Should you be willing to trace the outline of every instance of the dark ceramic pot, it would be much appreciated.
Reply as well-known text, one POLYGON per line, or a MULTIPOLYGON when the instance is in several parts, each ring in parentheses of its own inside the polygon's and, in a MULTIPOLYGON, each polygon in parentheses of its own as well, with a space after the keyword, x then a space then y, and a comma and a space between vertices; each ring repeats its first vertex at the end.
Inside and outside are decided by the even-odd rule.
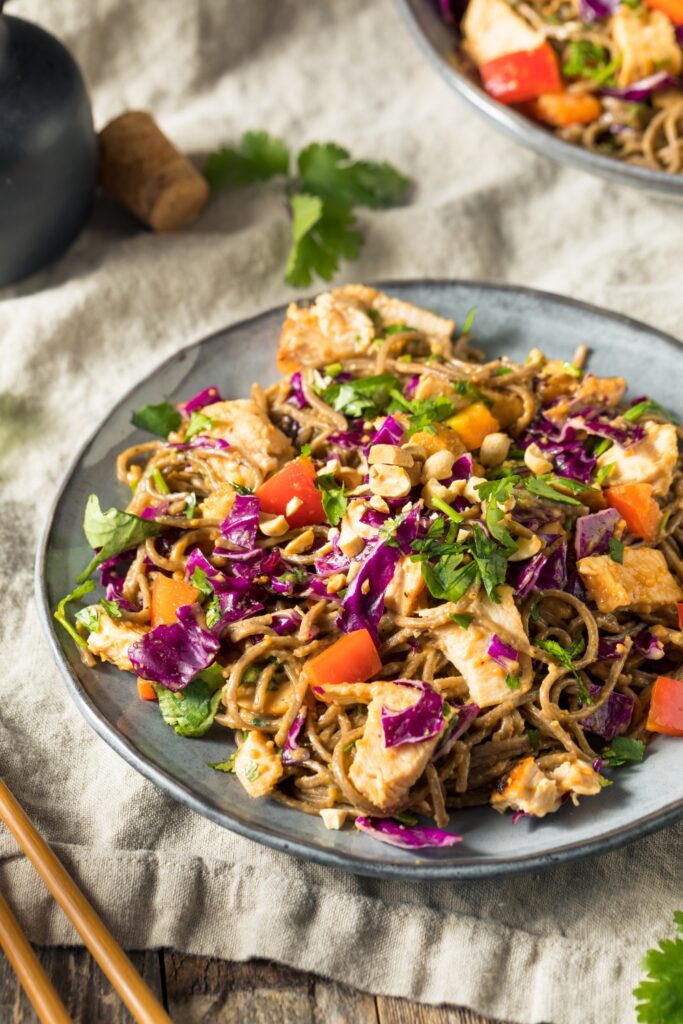
POLYGON ((16 281, 37 270, 60 255, 78 234, 88 216, 94 192, 97 161, 97 143, 88 96, 81 73, 70 53, 52 36, 38 27, 18 18, 0 14, 0 286, 16 281))

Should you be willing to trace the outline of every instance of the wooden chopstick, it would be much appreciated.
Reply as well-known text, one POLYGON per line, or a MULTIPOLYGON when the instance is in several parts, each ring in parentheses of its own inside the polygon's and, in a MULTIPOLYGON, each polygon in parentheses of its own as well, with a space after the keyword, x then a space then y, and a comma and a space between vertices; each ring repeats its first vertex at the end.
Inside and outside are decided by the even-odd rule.
POLYGON ((0 945, 4 951, 35 1011, 42 1024, 72 1024, 71 1018, 5 899, 0 893, 0 945))
POLYGON ((86 946, 112 984, 138 1024, 172 1024, 171 1019, 137 971, 118 943, 109 932, 89 902, 30 820, 5 783, 0 778, 0 817, 5 823, 47 887, 81 936, 86 946))

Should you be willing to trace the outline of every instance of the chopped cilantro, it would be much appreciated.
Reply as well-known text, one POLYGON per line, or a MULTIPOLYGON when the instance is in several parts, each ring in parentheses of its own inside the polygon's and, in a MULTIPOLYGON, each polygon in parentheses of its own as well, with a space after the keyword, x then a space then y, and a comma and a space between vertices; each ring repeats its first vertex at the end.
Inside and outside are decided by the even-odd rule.
POLYGON ((457 623, 461 628, 466 629, 468 628, 473 620, 474 616, 468 613, 453 613, 450 617, 453 621, 457 623))
POLYGON ((392 402, 389 411, 403 411, 409 414, 408 436, 420 431, 435 432, 434 424, 446 420, 455 413, 455 405, 445 396, 438 396, 431 398, 408 400, 396 389, 391 391, 392 402))
POLYGON ((320 389, 317 385, 316 389, 326 403, 336 410, 352 418, 372 418, 386 411, 392 399, 392 391, 400 386, 397 378, 388 373, 341 382, 334 382, 320 389))
POLYGON ((205 613, 206 624, 209 629, 216 625, 221 616, 221 605, 217 594, 213 597, 206 606, 205 613))
POLYGON ((526 730, 529 741, 533 752, 537 754, 540 748, 540 730, 531 727, 526 730))
POLYGON ((323 508, 328 521, 333 526, 337 526, 343 518, 348 502, 346 496, 344 484, 337 481, 333 473, 319 474, 315 479, 315 487, 321 494, 323 508))
POLYGON ((642 762, 645 750, 645 745, 642 741, 622 736, 617 736, 612 741, 610 746, 601 752, 601 758, 613 767, 621 766, 629 762, 636 763, 642 762))
POLYGON ((253 494, 253 490, 246 486, 236 483, 231 482, 230 485, 236 492, 238 494, 244 496, 249 496, 253 494))
POLYGON ((446 502, 437 496, 431 499, 432 505, 437 509, 445 514, 448 518, 457 523, 461 523, 464 517, 454 509, 446 502))
POLYGON ((86 628, 90 632, 98 632, 101 618, 101 612, 97 605, 90 605, 78 611, 74 616, 75 620, 86 628))
POLYGON ((213 424, 212 420, 200 412, 195 411, 191 413, 185 433, 183 441, 187 442, 195 436, 211 428, 213 424))
POLYGON ((505 682, 509 689, 514 690, 519 690, 521 682, 519 675, 513 674, 508 674, 505 679, 505 682))
POLYGON ((153 434, 165 438, 180 425, 182 418, 175 406, 165 401, 156 405, 146 405, 133 412, 131 421, 134 426, 153 434))
POLYGON ((122 619, 122 611, 120 606, 116 600, 109 600, 105 598, 100 598, 99 603, 110 618, 117 619, 122 619))
POLYGON ((623 564, 624 556, 624 546, 622 542, 615 537, 612 537, 609 542, 609 555, 611 559, 620 564, 623 564))
POLYGON ((213 597, 214 591, 207 574, 205 570, 198 566, 196 566, 193 571, 190 583, 200 592, 201 597, 213 597))
POLYGON ((583 652, 585 648, 585 641, 580 635, 565 649, 558 641, 551 639, 536 640, 536 646, 548 653, 560 664, 572 671, 576 681, 581 702, 585 705, 590 705, 594 703, 581 677, 576 670, 573 663, 583 652))
POLYGON ((221 772, 230 773, 235 773, 235 763, 237 752, 233 752, 227 760, 222 762, 207 763, 207 766, 221 772))

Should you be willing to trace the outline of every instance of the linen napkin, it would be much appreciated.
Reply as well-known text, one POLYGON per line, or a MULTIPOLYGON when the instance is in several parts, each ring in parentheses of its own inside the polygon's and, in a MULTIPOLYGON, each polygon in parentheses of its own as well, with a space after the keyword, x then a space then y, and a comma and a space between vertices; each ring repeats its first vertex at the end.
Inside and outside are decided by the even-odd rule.
MULTIPOLYGON (((292 296, 282 279, 287 247, 286 210, 269 189, 216 195, 194 229, 172 236, 153 236, 108 202, 100 200, 84 233, 61 262, 0 294, 0 410, 3 670, 0 679, 0 770, 126 948, 164 947, 233 959, 269 957, 370 991, 462 1005, 521 1024, 627 1024, 635 1020, 632 995, 643 950, 671 930, 671 913, 683 904, 683 824, 600 858, 512 879, 433 884, 372 881, 305 863, 234 836, 175 803, 125 764, 83 721, 68 697, 39 626, 32 591, 33 556, 40 526, 67 461, 111 403, 158 362, 196 338, 292 296)), ((150 108, 181 149, 199 156, 253 128, 266 128, 298 147, 310 141, 338 140, 358 156, 390 160, 416 181, 412 202, 401 209, 363 216, 368 240, 358 264, 344 267, 338 281, 427 276, 486 278, 565 292, 643 318, 674 333, 683 331, 680 267, 682 207, 560 167, 503 139, 456 99, 416 49, 390 0, 145 0, 63 0, 58 6, 19 0, 12 12, 43 24, 66 42, 78 58, 91 91, 98 127, 125 108, 150 108)), ((75 944, 77 937, 4 831, 0 836, 0 881, 34 942, 75 944)))

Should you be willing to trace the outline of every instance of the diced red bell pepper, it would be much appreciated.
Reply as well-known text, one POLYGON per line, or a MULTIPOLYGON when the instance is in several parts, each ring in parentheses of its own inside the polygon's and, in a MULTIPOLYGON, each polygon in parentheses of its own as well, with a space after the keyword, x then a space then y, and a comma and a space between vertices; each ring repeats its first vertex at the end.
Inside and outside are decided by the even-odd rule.
POLYGON ((147 701, 157 701, 157 696, 152 683, 141 677, 137 677, 137 688, 140 699, 147 701))
POLYGON ((648 541, 655 541, 661 517, 661 509, 654 498, 652 485, 645 483, 628 483, 611 487, 604 491, 605 497, 609 506, 616 509, 625 521, 629 531, 636 536, 648 541))
POLYGON ((676 736, 683 736, 683 681, 660 675, 656 680, 652 690, 650 707, 647 722, 647 729, 651 731, 676 736))
POLYGON ((557 59, 554 51, 549 43, 545 43, 535 50, 512 53, 484 63, 479 68, 485 90, 496 99, 505 104, 512 104, 534 99, 543 93, 554 93, 562 90, 562 81, 557 59))
POLYGON ((267 513, 285 516, 290 526, 294 528, 326 522, 321 495, 315 486, 316 473, 311 457, 301 457, 289 463, 267 480, 255 491, 260 503, 261 510, 267 513), (295 511, 287 513, 287 506, 293 498, 298 498, 301 503, 295 511))
POLYGON ((673 24, 678 26, 683 25, 683 0, 645 0, 646 5, 650 8, 661 12, 666 15, 673 24))
POLYGON ((304 673, 311 686, 318 686, 364 682, 380 671, 382 664, 374 642, 368 630, 360 629, 348 633, 319 654, 305 662, 304 673))

